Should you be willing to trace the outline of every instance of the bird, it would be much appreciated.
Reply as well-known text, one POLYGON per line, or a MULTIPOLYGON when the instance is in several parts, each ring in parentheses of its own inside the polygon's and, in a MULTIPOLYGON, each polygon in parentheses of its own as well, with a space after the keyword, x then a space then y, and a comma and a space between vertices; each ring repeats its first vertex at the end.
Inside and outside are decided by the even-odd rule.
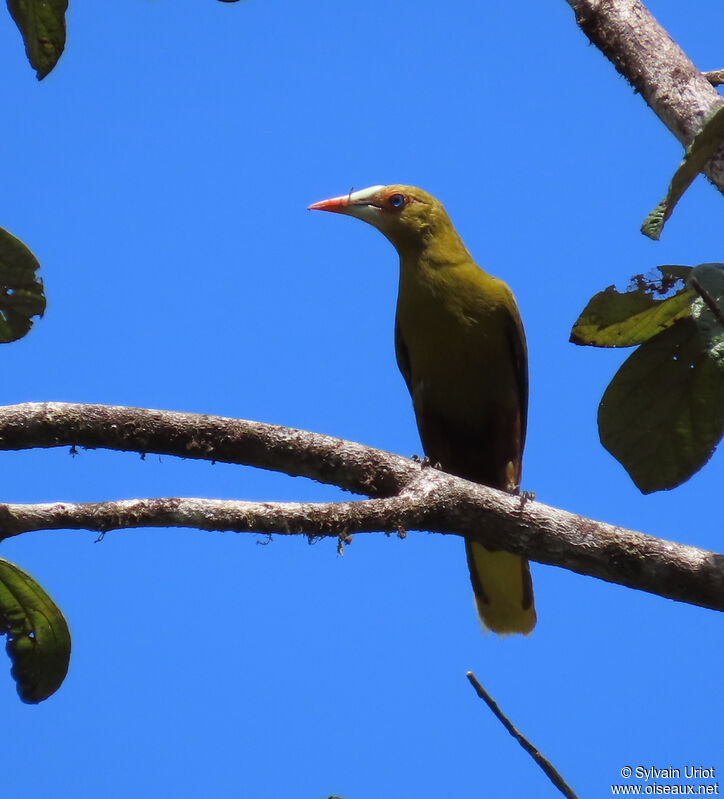
MULTIPOLYGON (((442 204, 422 189, 400 184, 373 186, 311 204, 308 208, 352 216, 374 226, 393 244, 399 256, 399 282, 394 335, 397 362, 410 394, 423 450, 428 460, 453 475, 510 492, 518 491, 526 431, 528 396, 527 346, 523 326, 513 294, 507 284, 478 267, 454 228, 442 204)), ((503 635, 530 632, 537 622, 528 560, 503 550, 492 550, 466 538, 465 547, 476 608, 483 629, 503 635)))

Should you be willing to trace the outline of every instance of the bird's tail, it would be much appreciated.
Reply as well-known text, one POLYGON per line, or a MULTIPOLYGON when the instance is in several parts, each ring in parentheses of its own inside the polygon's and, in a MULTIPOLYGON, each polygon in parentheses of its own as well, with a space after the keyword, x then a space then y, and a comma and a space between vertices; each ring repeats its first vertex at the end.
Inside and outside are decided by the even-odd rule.
POLYGON ((528 634, 537 622, 533 599, 532 583, 527 560, 506 551, 491 551, 478 543, 466 541, 466 553, 478 616, 483 627, 501 635, 516 633, 528 634))

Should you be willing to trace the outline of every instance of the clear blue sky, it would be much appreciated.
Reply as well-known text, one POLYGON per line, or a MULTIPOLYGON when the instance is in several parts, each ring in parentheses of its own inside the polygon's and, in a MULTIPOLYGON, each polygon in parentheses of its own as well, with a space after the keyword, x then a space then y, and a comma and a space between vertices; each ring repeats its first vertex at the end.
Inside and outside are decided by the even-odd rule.
MULTIPOLYGON (((683 488, 644 498, 598 442, 595 413, 601 393, 625 354, 575 347, 567 342, 570 326, 593 292, 663 263, 722 261, 722 199, 701 177, 683 199, 658 244, 643 238, 638 224, 661 196, 682 152, 677 142, 576 27, 565 2, 506 4, 420 0, 365 4, 334 0, 218 2, 131 0, 123 3, 71 3, 67 49, 54 73, 37 85, 8 14, 0 13, 3 183, 0 224, 30 245, 41 262, 49 310, 25 340, 3 348, 3 402, 66 400, 177 409, 263 420, 332 434, 407 455, 421 452, 408 395, 395 365, 392 336, 397 272, 395 251, 376 231, 354 220, 305 211, 309 202, 376 183, 416 183, 440 198, 479 264, 509 282, 517 297, 530 341, 531 406, 523 485, 545 503, 677 541, 721 551, 722 452, 683 488)), ((264 547, 251 535, 142 530, 109 534, 101 544, 84 532, 35 533, 5 542, 0 552, 39 579, 66 613, 74 639, 70 674, 58 694, 36 708, 20 704, 9 675, 0 681, 6 796, 200 797, 418 799, 458 796, 554 797, 559 795, 473 693, 464 676, 469 668, 582 797, 606 797, 626 765, 724 767, 721 724, 722 616, 536 563, 532 567, 540 622, 529 639, 483 637, 475 618, 461 541, 421 533, 400 540, 360 535, 339 559, 334 543, 279 539, 264 547)), ((90 500, 170 495, 279 500, 337 498, 338 492, 306 481, 232 466, 66 449, 0 455, 4 501, 90 500)), ((660 1, 648 5, 702 69, 724 67, 722 4, 660 1)))

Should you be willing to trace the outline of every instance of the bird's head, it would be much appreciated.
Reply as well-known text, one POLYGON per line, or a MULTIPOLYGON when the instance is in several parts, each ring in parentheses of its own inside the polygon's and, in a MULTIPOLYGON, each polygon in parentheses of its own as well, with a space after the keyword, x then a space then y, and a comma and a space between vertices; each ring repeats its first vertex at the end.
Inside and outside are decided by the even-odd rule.
POLYGON ((433 197, 419 188, 397 184, 374 186, 318 202, 309 206, 309 210, 322 210, 349 215, 369 223, 382 232, 398 250, 423 246, 428 239, 451 228, 451 223, 442 205, 433 197))

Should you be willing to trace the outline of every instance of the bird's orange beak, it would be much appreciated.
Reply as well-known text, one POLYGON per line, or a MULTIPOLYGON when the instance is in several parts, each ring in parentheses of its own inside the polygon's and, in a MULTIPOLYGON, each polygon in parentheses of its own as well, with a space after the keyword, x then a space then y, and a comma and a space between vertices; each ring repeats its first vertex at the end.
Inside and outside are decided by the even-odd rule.
POLYGON ((321 210, 333 212, 343 212, 342 208, 346 210, 350 203, 349 198, 350 194, 319 201, 309 205, 307 210, 321 210))
POLYGON ((374 201, 380 189, 385 187, 379 185, 356 191, 351 190, 348 194, 320 201, 312 204, 308 206, 308 210, 320 210, 353 215, 362 217, 361 209, 370 206, 374 206, 374 201))

